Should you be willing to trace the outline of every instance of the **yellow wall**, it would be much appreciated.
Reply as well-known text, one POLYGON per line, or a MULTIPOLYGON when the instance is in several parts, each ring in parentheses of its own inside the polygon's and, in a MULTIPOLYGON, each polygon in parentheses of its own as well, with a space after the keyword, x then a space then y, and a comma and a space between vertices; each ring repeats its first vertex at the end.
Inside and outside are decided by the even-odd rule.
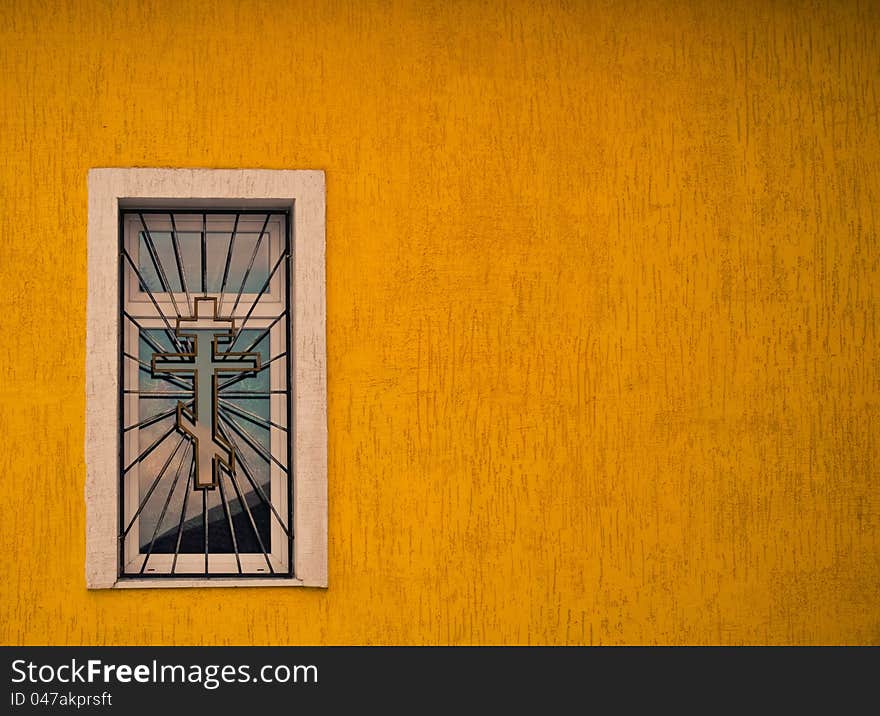
POLYGON ((48 2, 1 0, 0 5, 0 476, 0 642, 115 644, 291 643, 880 643, 880 14, 875 2, 448 2, 48 2), (84 363, 87 169, 96 166, 323 168, 327 171, 330 590, 161 590, 88 593, 84 586, 84 363))

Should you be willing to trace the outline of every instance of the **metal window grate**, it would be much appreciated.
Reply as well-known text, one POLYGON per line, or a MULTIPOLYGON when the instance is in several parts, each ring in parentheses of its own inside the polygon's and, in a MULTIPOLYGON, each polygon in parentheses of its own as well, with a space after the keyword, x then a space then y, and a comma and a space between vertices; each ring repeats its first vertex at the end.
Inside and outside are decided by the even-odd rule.
POLYGON ((125 208, 119 211, 119 377, 120 502, 119 575, 125 578, 293 577, 291 402, 290 212, 285 210, 209 208, 187 209, 125 208))

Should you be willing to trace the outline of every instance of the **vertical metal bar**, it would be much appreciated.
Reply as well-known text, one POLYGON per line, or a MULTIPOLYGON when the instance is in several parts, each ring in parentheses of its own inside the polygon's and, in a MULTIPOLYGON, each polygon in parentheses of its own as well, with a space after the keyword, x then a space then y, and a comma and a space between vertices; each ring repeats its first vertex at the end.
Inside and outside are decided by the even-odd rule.
POLYGON ((167 349, 159 344, 158 341, 149 334, 149 329, 144 328, 140 323, 125 310, 123 308, 122 315, 134 324, 135 327, 138 328, 139 334, 155 352, 167 352, 167 349))
POLYGON ((222 305, 230 267, 238 225, 241 214, 236 213, 232 232, 226 258, 224 272, 222 279, 217 311, 218 315, 222 315, 222 305))
POLYGON ((204 572, 206 576, 209 574, 209 555, 208 532, 207 507, 207 490, 202 490, 202 506, 203 520, 204 542, 204 572))
POLYGON ((229 316, 234 316, 236 310, 244 290, 245 285, 253 266, 269 221, 272 215, 270 211, 267 215, 252 254, 249 264, 242 280, 241 285, 231 312, 229 316))
POLYGON ((292 346, 293 334, 295 327, 291 311, 291 280, 295 273, 296 256, 294 252, 293 240, 295 203, 286 211, 285 222, 285 250, 288 256, 287 273, 285 277, 285 313, 288 317, 287 326, 284 333, 285 337, 284 351, 286 356, 285 386, 286 390, 286 412, 288 429, 286 442, 287 448, 287 463, 289 469, 286 475, 287 485, 287 517, 290 528, 287 534, 288 542, 288 572, 291 577, 295 577, 295 557, 294 553, 295 535, 294 525, 295 455, 293 448, 294 427, 293 400, 293 391, 290 380, 294 370, 294 354, 292 346))
POLYGON ((235 461, 241 466, 246 478, 256 494, 261 498, 277 519, 280 526, 286 535, 290 534, 289 530, 273 505, 255 479, 252 475, 250 469, 242 455, 239 446, 231 436, 221 427, 221 432, 226 440, 233 445, 235 461))
POLYGON ((280 313, 256 338, 249 347, 245 348, 243 352, 250 352, 254 350, 259 342, 268 335, 272 328, 283 318, 288 314, 286 309, 280 313))
POLYGON ((189 391, 193 391, 193 386, 185 383, 181 378, 157 374, 154 376, 151 366, 138 358, 127 352, 123 352, 123 358, 127 358, 138 364, 140 370, 151 375, 156 380, 161 380, 189 391))
MULTIPOLYGON (((218 400, 218 404, 222 405, 225 409, 262 428, 268 430, 273 427, 282 431, 287 431, 286 427, 270 420, 264 418, 222 398, 218 400)), ((161 419, 161 414, 158 414, 148 419, 156 421, 161 419)))
POLYGON ((163 321, 166 327, 166 332, 173 345, 178 348, 179 351, 184 352, 182 343, 180 342, 166 317, 159 306, 154 296, 144 281, 140 272, 135 265, 127 250, 123 248, 122 254, 138 278, 139 282, 146 288, 148 296, 160 317, 163 321))
POLYGON ((176 225, 173 212, 169 212, 169 215, 172 228, 172 243, 177 267, 182 289, 185 293, 187 302, 187 308, 191 316, 194 313, 190 294, 186 280, 186 275, 181 256, 177 236, 176 225))
POLYGON ((255 438, 243 427, 236 422, 226 411, 225 408, 218 408, 217 412, 220 419, 231 427, 233 431, 237 434, 254 450, 257 455, 261 457, 267 462, 274 462, 280 469, 286 473, 288 472, 287 468, 282 464, 255 438))
MULTIPOLYGON (((128 525, 124 531, 122 537, 126 537, 154 491, 167 469, 181 445, 186 441, 182 436, 181 440, 169 456, 159 473, 152 483, 147 493, 140 503, 138 508, 128 525)), ((170 435, 170 431, 165 435, 170 435)))
POLYGON ((222 472, 218 476, 218 485, 223 506, 235 554, 238 572, 241 574, 242 570, 239 552, 233 523, 223 487, 222 472))
MULTIPOLYGON (((155 414, 139 422, 123 428, 123 434, 133 429, 138 429, 147 427, 164 419, 175 415, 177 410, 177 404, 172 408, 155 414)), ((189 401, 185 406, 188 407, 192 406, 194 401, 189 401)), ((255 418, 260 418, 254 414, 250 414, 255 418)), ((233 406, 238 410, 243 410, 243 409, 233 406)))
POLYGON ((234 471, 230 471, 229 475, 237 498, 248 517, 249 522, 253 530, 270 572, 274 575, 275 571, 269 557, 268 551, 263 542, 249 506, 246 499, 243 494, 239 485, 234 471))
POLYGON ((181 454, 181 458, 175 471, 174 479, 170 488, 162 509, 151 537, 150 545, 138 574, 143 574, 149 559, 153 551, 157 537, 161 528, 170 502, 180 477, 181 468, 182 468, 186 454, 186 449, 181 454))
POLYGON ((272 357, 269 361, 262 363, 260 369, 252 372, 242 372, 237 376, 228 380, 225 382, 218 385, 218 391, 222 390, 233 384, 237 383, 248 378, 254 377, 268 368, 272 363, 284 357, 287 351, 272 357))
MULTIPOLYGON (((120 317, 117 326, 118 333, 117 338, 118 355, 117 360, 117 381, 119 388, 117 407, 118 445, 117 464, 116 468, 118 476, 118 525, 123 525, 125 518, 125 474, 121 471, 126 459, 125 450, 126 442, 121 431, 124 419, 124 390, 128 383, 128 374, 124 369, 124 354, 126 347, 125 337, 127 333, 123 322, 120 317)), ((126 283, 126 275, 123 256, 121 252, 124 244, 124 213, 119 209, 117 217, 117 247, 120 252, 117 270, 118 285, 117 290, 117 315, 121 315, 124 311, 124 303, 126 283)), ((117 558, 117 575, 121 576, 124 572, 125 558, 125 539, 121 537, 118 541, 117 558)))
POLYGON ((272 279, 277 271, 278 268, 287 257, 287 253, 281 255, 269 274, 264 284, 259 291, 246 315, 235 334, 227 350, 231 351, 237 340, 243 330, 245 325, 250 318, 258 303, 268 288, 272 279))
POLYGON ((201 237, 201 277, 202 291, 203 295, 207 296, 207 280, 206 276, 207 272, 207 242, 206 215, 207 214, 203 213, 203 219, 201 237))
POLYGON ((174 294, 170 287, 160 259, 154 245, 151 233, 146 224, 142 213, 138 214, 145 233, 145 242, 152 262, 159 278, 160 284, 165 292, 169 294, 177 317, 181 315, 175 299, 174 294))
POLYGON ((182 536, 182 531, 188 505, 189 496, 194 486, 195 472, 195 449, 193 453, 185 492, 183 505, 179 522, 177 533, 174 556, 171 570, 171 574, 174 574, 179 554, 182 536))
POLYGON ((139 463, 144 459, 160 444, 176 430, 176 426, 172 426, 168 431, 161 436, 147 448, 133 461, 124 469, 123 474, 126 474, 134 465, 139 463))

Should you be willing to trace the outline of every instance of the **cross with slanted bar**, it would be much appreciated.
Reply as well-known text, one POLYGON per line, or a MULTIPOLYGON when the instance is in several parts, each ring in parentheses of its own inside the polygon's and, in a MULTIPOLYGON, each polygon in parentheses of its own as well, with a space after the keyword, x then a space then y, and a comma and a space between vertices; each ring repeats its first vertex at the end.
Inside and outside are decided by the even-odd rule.
POLYGON ((223 352, 218 344, 228 345, 235 337, 234 319, 219 317, 217 313, 217 299, 212 297, 195 297, 194 316, 177 318, 175 336, 191 341, 189 352, 171 353, 154 353, 151 362, 153 377, 165 374, 192 374, 195 402, 190 413, 182 401, 177 402, 177 429, 193 441, 195 461, 195 489, 214 489, 218 483, 220 470, 235 474, 234 446, 224 439, 218 428, 218 379, 221 373, 256 373, 261 368, 261 354, 254 352, 223 352))

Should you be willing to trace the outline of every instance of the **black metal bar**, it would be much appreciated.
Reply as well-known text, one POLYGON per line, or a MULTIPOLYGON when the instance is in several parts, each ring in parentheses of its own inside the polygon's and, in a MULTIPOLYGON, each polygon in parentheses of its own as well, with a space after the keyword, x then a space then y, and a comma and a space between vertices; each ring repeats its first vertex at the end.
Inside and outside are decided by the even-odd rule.
POLYGON ((151 233, 144 220, 143 214, 138 214, 145 233, 145 242, 152 262, 159 278, 160 284, 165 292, 170 296, 175 312, 178 317, 181 315, 174 296, 174 292, 172 291, 157 251, 153 242, 151 233))
POLYGON ((233 229, 231 236, 226 258, 224 272, 222 279, 217 311, 218 315, 221 315, 225 289, 227 284, 228 276, 231 263, 240 215, 236 213, 233 229))
POLYGON ((261 457, 268 462, 274 462, 286 475, 288 472, 287 468, 278 461, 270 452, 266 452, 265 448, 245 429, 232 420, 231 416, 227 415, 224 409, 218 407, 218 416, 226 423, 261 457))
POLYGON ((270 572, 274 574, 274 569, 268 554, 268 551, 263 542, 261 536, 257 527, 250 508, 245 497, 243 496, 234 471, 229 471, 229 476, 238 500, 243 507, 256 537, 258 543, 263 554, 270 572))
MULTIPOLYGON (((122 390, 126 384, 127 374, 124 370, 124 354, 127 342, 126 338, 128 333, 120 317, 117 335, 117 372, 119 389, 117 397, 117 439, 118 449, 116 470, 118 479, 117 524, 122 524, 124 517, 124 506, 126 493, 124 475, 120 472, 125 460, 125 448, 126 444, 121 431, 124 413, 124 403, 125 399, 122 390)), ((123 212, 117 210, 117 248, 119 255, 117 266, 117 311, 122 315, 125 298, 126 284, 125 278, 126 274, 122 251, 125 233, 123 212)), ((120 539, 117 546, 117 575, 123 574, 125 570, 125 546, 124 541, 120 539)))
POLYGON ((287 254, 282 254, 279 258, 269 274, 264 284, 255 298, 231 342, 227 350, 231 351, 238 339, 256 307, 260 299, 265 293, 269 286, 271 281, 282 262, 287 258, 287 254))
POLYGON ((253 377, 267 369, 275 361, 285 356, 287 352, 285 351, 275 356, 261 366, 259 370, 252 372, 241 372, 238 376, 218 385, 218 391, 247 378, 253 377))
POLYGON ((260 247, 267 226, 272 214, 270 213, 267 215, 255 246, 248 266, 243 278, 241 285, 231 312, 229 316, 234 316, 236 310, 244 290, 245 285, 251 271, 260 247))
POLYGON ((286 432, 287 428, 270 420, 263 418, 260 416, 225 400, 221 399, 217 402, 222 405, 227 409, 254 424, 267 429, 274 427, 286 432))
POLYGON ((172 242, 174 253, 182 290, 185 292, 187 303, 187 308, 190 314, 193 315, 193 308, 191 298, 186 279, 186 275, 181 256, 177 236, 176 225, 173 212, 169 212, 169 216, 172 229, 172 242))
POLYGON ((192 391, 192 386, 187 384, 181 379, 174 376, 158 375, 154 375, 151 366, 138 358, 127 352, 123 352, 123 356, 138 363, 139 369, 149 374, 153 379, 162 380, 187 390, 192 391))
MULTIPOLYGON (((177 405, 163 412, 154 415, 140 422, 123 428, 123 434, 133 429, 137 429, 147 427, 168 417, 175 415, 177 410, 177 405)), ((190 407, 194 401, 190 401, 186 407, 190 407)))
POLYGON ((167 319, 158 304, 152 292, 143 280, 142 276, 125 248, 122 253, 137 277, 139 281, 144 287, 150 299, 164 323, 166 327, 166 332, 173 345, 177 347, 180 352, 183 352, 183 346, 179 340, 167 319))
MULTIPOLYGON (((139 395, 141 400, 148 399, 162 399, 185 398, 192 397, 194 391, 190 390, 188 392, 160 391, 145 391, 126 389, 123 394, 134 394, 139 395)), ((229 397, 241 397, 236 394, 229 394, 229 397)))
POLYGON ((149 334, 149 330, 157 330, 144 328, 133 316, 123 309, 123 316, 133 323, 135 327, 139 330, 139 336, 143 338, 147 344, 157 352, 167 352, 167 348, 163 347, 158 341, 149 334))
MULTIPOLYGON (((285 359, 286 367, 284 384, 286 388, 286 420, 289 430, 289 439, 285 441, 287 449, 286 462, 289 468, 287 475, 287 511, 288 523, 291 528, 288 534, 288 573, 291 578, 295 576, 294 542, 295 538, 294 529, 294 494, 293 475, 296 469, 295 456, 290 437, 293 433, 292 429, 294 417, 293 412, 292 389, 290 383, 290 377, 294 374, 292 345, 293 319, 291 312, 291 270, 287 271, 284 281, 285 313, 288 317, 284 338, 286 358, 285 359)), ((285 218, 285 250, 289 257, 288 268, 293 258, 293 250, 292 241, 294 204, 287 210, 285 218)))
POLYGON ((279 391, 240 391, 228 392, 224 394, 224 398, 235 399, 269 399, 274 394, 285 394, 287 391, 279 391))
POLYGON ((193 451, 193 458, 191 462, 189 474, 185 490, 183 505, 180 518, 177 532, 174 556, 171 569, 171 574, 174 574, 179 553, 182 536, 182 532, 189 500, 191 490, 190 486, 192 485, 194 490, 195 472, 195 451, 193 451))
POLYGON ((286 309, 273 320, 259 335, 248 348, 244 349, 244 352, 252 352, 259 342, 268 335, 271 330, 281 319, 287 315, 287 311, 286 309))
MULTIPOLYGON (((188 579, 211 580, 232 579, 243 578, 236 572, 212 572, 208 574, 204 572, 180 572, 175 574, 163 573, 150 573, 147 578, 151 580, 157 580, 161 579, 172 580, 188 579)), ((248 573, 243 576, 249 580, 254 579, 260 580, 264 580, 276 578, 271 574, 264 571, 257 573, 248 573)), ((139 575, 128 573, 123 573, 119 575, 121 581, 136 581, 145 578, 139 575)))
POLYGON ((131 463, 124 469, 122 474, 125 475, 135 464, 139 464, 144 459, 163 441, 175 431, 177 425, 173 425, 168 431, 159 438, 144 451, 131 463))
POLYGON ((202 217, 201 248, 201 282, 203 295, 207 296, 207 238, 206 215, 203 211, 202 217))
POLYGON ((264 216, 268 213, 272 215, 286 215, 286 210, 281 208, 271 209, 263 208, 231 207, 207 207, 194 210, 187 207, 166 206, 121 209, 124 215, 134 215, 139 213, 148 214, 166 214, 171 213, 190 215, 203 213, 209 215, 255 215, 264 216))
POLYGON ((236 560, 237 568, 240 575, 242 572, 240 557, 230 511, 225 495, 225 491, 223 487, 222 474, 219 474, 217 480, 220 494, 230 533, 236 560))
POLYGON ((267 400, 272 397, 268 391, 264 391, 261 393, 249 393, 245 391, 238 391, 233 393, 226 393, 224 397, 229 398, 251 398, 255 400, 267 400))
POLYGON ((265 494, 253 476, 249 466, 234 438, 227 433, 221 426, 220 429, 225 438, 234 446, 234 454, 236 462, 241 466, 244 473, 255 493, 260 497, 277 519, 280 526, 287 536, 291 533, 275 508, 271 501, 265 494))
POLYGON ((153 551, 157 537, 163 523, 170 502, 180 477, 180 472, 183 465, 186 454, 186 449, 181 453, 181 458, 175 471, 174 479, 164 503, 152 535, 149 547, 138 574, 143 574, 149 559, 153 551))
POLYGON ((209 544, 208 540, 209 536, 208 532, 207 509, 207 490, 202 490, 203 521, 204 539, 204 573, 205 575, 209 574, 209 544))
POLYGON ((123 539, 126 537, 154 491, 180 447, 187 440, 182 436, 180 441, 171 453, 157 476, 152 483, 147 493, 141 501, 137 510, 126 528, 121 535, 123 539))

